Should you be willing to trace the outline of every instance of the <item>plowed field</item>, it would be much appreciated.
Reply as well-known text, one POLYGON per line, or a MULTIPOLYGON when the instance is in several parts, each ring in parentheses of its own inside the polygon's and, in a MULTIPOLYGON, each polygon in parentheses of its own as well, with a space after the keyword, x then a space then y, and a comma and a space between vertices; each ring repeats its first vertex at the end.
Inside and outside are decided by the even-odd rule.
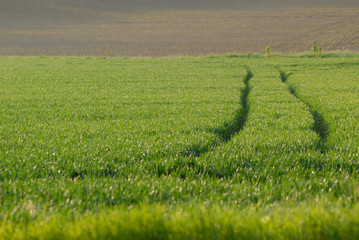
POLYGON ((109 1, 101 2, 92 0, 86 1, 38 1, 20 0, 8 1, 0 0, 0 55, 98 55, 127 56, 158 56, 203 55, 233 52, 263 52, 267 45, 272 46, 272 51, 286 53, 311 51, 312 42, 317 41, 324 51, 335 51, 340 50, 359 51, 359 1, 302 1, 298 3, 278 1, 268 1, 251 3, 250 1, 199 1, 195 3, 184 1, 174 3, 170 1, 109 1))

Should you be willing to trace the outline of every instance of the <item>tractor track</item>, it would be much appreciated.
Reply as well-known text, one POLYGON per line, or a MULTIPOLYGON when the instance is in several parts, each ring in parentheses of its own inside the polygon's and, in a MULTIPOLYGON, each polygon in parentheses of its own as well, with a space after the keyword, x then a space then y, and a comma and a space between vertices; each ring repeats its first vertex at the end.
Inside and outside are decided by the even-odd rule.
POLYGON ((281 81, 288 86, 288 89, 291 94, 296 98, 307 106, 311 115, 314 120, 314 125, 313 123, 312 129, 319 137, 319 141, 317 142, 316 147, 320 152, 325 153, 327 150, 327 140, 329 136, 329 125, 325 120, 322 114, 317 110, 308 102, 306 101, 297 94, 296 88, 288 83, 288 77, 292 74, 288 74, 283 71, 279 69, 278 70, 280 74, 281 81))

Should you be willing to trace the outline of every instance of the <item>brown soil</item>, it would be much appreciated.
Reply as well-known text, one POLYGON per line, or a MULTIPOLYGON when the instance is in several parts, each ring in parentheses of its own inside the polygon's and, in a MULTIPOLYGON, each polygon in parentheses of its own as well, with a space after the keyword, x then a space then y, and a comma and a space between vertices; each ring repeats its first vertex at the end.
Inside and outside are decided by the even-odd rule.
POLYGON ((159 56, 202 55, 233 52, 245 53, 250 52, 264 52, 265 46, 270 45, 273 52, 287 53, 309 51, 314 41, 323 47, 323 51, 347 50, 352 51, 359 51, 359 2, 355 0, 318 0, 314 1, 274 0, 241 0, 199 0, 195 1, 145 0, 126 0, 122 1, 108 0, 11 0, 0 0, 0 55, 103 55, 112 51, 112 55, 131 56, 159 56))

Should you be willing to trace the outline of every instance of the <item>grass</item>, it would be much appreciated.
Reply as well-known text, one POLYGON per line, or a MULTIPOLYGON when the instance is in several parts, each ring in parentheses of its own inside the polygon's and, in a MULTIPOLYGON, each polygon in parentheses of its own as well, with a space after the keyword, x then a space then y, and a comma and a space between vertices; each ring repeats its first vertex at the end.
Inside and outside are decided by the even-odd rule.
POLYGON ((15 226, 7 225, 5 230, 1 232, 4 237, 10 237, 14 239, 32 238, 49 239, 345 239, 357 237, 359 233, 358 204, 351 208, 345 208, 340 206, 326 206, 318 203, 311 206, 302 206, 288 207, 278 206, 267 209, 248 208, 241 211, 228 207, 198 208, 177 208, 169 210, 163 206, 147 207, 149 206, 136 207, 132 209, 122 208, 111 211, 104 211, 95 216, 89 215, 83 217, 79 220, 69 222, 65 219, 57 217, 50 220, 42 220, 25 225, 15 226), (329 211, 330 207, 334 209, 329 211))
POLYGON ((0 57, 0 84, 0 238, 33 238, 37 239, 62 238, 77 239, 81 238, 202 239, 266 239, 345 239, 358 237, 358 176, 359 140, 357 128, 359 116, 357 54, 333 55, 319 59, 302 56, 273 55, 271 59, 230 54, 226 56, 165 58, 86 58, 52 57, 0 57), (325 142, 322 135, 319 125, 325 125, 325 142))

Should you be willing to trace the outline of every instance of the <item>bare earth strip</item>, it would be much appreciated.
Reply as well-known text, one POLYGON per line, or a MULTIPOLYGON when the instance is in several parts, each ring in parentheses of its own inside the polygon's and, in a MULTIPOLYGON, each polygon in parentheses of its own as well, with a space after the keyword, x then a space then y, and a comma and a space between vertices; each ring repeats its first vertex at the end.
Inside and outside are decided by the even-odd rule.
POLYGON ((35 7, 25 0, 20 1, 21 5, 7 5, 1 0, 0 21, 0 55, 105 55, 105 50, 112 50, 112 55, 129 56, 159 56, 202 55, 233 52, 245 53, 250 52, 263 52, 267 44, 275 52, 292 53, 296 52, 311 51, 312 42, 317 41, 324 51, 333 51, 340 50, 359 51, 359 7, 336 7, 288 8, 261 10, 247 8, 230 10, 226 9, 194 9, 190 10, 177 8, 164 10, 131 10, 117 11, 109 9, 93 8, 78 8, 67 5, 57 6, 54 1, 49 1, 47 5, 43 2, 34 0, 32 4, 38 2, 43 3, 35 7), (26 12, 24 8, 30 8, 31 12, 26 12))

